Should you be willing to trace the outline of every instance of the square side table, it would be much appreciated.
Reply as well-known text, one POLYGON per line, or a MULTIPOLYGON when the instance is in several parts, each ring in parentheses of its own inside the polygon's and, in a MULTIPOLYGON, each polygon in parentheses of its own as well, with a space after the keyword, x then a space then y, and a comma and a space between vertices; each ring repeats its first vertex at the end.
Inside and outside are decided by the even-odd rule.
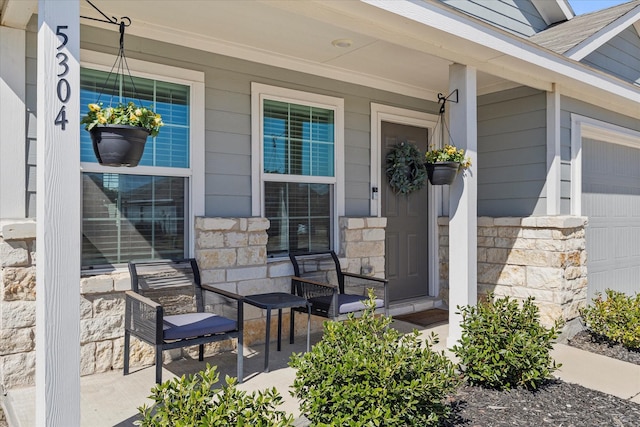
POLYGON ((265 360, 264 371, 269 373, 269 354, 270 332, 271 310, 278 309, 278 329, 277 350, 281 351, 282 308, 286 308, 301 307, 306 306, 308 315, 307 328, 307 353, 310 348, 310 326, 311 304, 305 298, 285 292, 275 292, 271 293, 248 295, 244 297, 244 302, 267 311, 266 324, 265 360))

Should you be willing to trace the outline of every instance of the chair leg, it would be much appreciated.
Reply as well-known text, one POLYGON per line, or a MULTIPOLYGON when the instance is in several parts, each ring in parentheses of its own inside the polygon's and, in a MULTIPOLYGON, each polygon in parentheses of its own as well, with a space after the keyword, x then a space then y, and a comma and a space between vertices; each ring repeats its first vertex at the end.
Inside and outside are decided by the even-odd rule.
POLYGON ((237 376, 238 382, 240 385, 243 381, 243 334, 241 331, 238 336, 237 343, 237 376))
POLYGON ((198 359, 201 363, 203 361, 204 349, 204 344, 200 344, 199 347, 199 354, 198 359))
POLYGON ((294 344, 294 326, 295 324, 294 319, 294 315, 295 311, 292 307, 290 310, 290 344, 294 344))
POLYGON ((162 347, 157 345, 155 350, 155 354, 156 376, 156 383, 158 384, 162 383, 162 347))
POLYGON ((130 332, 126 330, 125 329, 124 336, 124 370, 123 375, 128 375, 129 373, 129 368, 130 346, 130 332))

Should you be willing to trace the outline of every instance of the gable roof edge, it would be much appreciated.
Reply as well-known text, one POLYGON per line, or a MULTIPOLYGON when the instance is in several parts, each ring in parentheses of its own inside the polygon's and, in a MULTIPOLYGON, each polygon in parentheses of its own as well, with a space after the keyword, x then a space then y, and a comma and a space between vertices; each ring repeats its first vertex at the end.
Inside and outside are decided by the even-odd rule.
POLYGON ((545 0, 531 0, 532 4, 538 11, 547 24, 550 25, 570 19, 575 16, 569 5, 567 0, 557 0, 553 1, 545 0))
POLYGON ((619 18, 613 21, 572 48, 565 52, 565 56, 577 61, 581 60, 630 26, 634 25, 640 18, 640 4, 619 18))

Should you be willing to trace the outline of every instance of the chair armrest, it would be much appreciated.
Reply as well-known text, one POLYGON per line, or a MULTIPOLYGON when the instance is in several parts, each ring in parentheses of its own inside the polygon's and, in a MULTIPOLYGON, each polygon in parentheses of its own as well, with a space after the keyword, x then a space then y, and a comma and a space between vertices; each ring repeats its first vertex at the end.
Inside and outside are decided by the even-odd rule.
POLYGON ((334 285, 329 283, 320 282, 308 279, 295 276, 294 277, 293 275, 292 280, 298 281, 298 282, 313 286, 317 286, 333 290, 337 290, 337 286, 334 285))
POLYGON ((338 287, 333 285, 294 276, 292 278, 292 293, 299 296, 303 297, 307 300, 314 297, 323 296, 331 296, 338 293, 338 287))
POLYGON ((244 298, 243 296, 235 293, 210 286, 211 285, 202 284, 201 287, 203 290, 219 294, 226 297, 237 300, 237 301, 241 302, 245 299, 244 298))
POLYGON ((380 278, 372 276, 368 276, 354 273, 345 272, 341 273, 345 276, 347 276, 359 279, 370 281, 379 282, 380 284, 384 284, 388 283, 388 279, 380 278))
POLYGON ((153 345, 160 344, 163 342, 163 309, 161 305, 148 298, 136 293, 132 291, 125 291, 125 328, 135 336, 153 345))
POLYGON ((125 293, 127 299, 131 298, 137 301, 142 304, 144 304, 150 307, 151 308, 156 309, 161 308, 161 305, 152 300, 137 293, 133 291, 127 290, 125 293))

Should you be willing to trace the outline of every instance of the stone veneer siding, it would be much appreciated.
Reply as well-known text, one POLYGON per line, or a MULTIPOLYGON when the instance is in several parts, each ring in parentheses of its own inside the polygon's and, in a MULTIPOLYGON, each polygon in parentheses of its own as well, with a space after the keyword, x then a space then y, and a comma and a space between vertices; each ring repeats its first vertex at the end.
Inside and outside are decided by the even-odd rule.
MULTIPOLYGON (((478 217, 478 300, 493 292, 498 296, 508 296, 520 299, 535 297, 535 304, 540 308, 541 322, 550 327, 556 319, 569 320, 579 317, 579 308, 587 305, 587 276, 585 238, 586 217, 556 216, 518 218, 514 217, 496 218, 478 217)), ((453 262, 449 258, 448 217, 440 217, 438 221, 439 230, 440 294, 444 300, 448 300, 449 285, 448 280, 448 271, 453 262)))
MULTIPOLYGON (((4 223, 0 240, 0 390, 33 385, 35 374, 35 321, 36 227, 33 221, 4 223)), ((290 292, 290 280, 293 270, 289 260, 268 260, 266 252, 268 220, 263 218, 200 218, 195 219, 196 258, 200 266, 203 282, 244 295, 275 291, 290 292)), ((119 271, 112 273, 81 276, 79 287, 81 294, 81 376, 123 368, 123 339, 124 291, 130 289, 129 272, 119 271)), ((384 238, 385 218, 339 218, 341 238, 340 257, 342 269, 384 277, 384 238)), ((245 346, 264 342, 265 312, 245 304, 245 346)), ((151 366, 154 361, 152 348, 132 337, 131 366, 151 366)), ((165 361, 185 356, 195 357, 197 347, 164 351, 165 361)), ((227 341, 207 345, 206 354, 233 349, 236 344, 227 341)), ((297 315, 296 330, 297 336, 306 334, 306 318, 297 315)), ((323 319, 312 317, 313 330, 321 330, 323 319)), ((204 302, 210 306, 220 304, 224 300, 209 298, 204 302)), ((283 315, 284 332, 288 332, 288 312, 283 315)), ((277 316, 273 316, 272 331, 276 326, 277 316)))

